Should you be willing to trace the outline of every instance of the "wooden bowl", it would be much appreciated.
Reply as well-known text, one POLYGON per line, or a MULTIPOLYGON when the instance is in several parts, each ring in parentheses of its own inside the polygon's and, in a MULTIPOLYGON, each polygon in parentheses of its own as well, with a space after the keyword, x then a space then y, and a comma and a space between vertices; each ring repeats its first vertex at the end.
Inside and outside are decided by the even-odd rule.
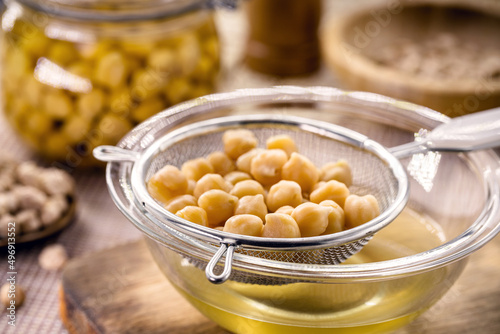
POLYGON ((331 19, 324 26, 321 33, 321 41, 325 62, 335 73, 345 88, 378 93, 429 107, 452 117, 500 106, 500 67, 487 75, 476 75, 455 78, 447 76, 429 76, 413 73, 407 68, 403 69, 390 63, 381 63, 376 57, 391 48, 399 45, 404 41, 409 41, 423 50, 432 38, 446 34, 451 35, 459 42, 456 46, 456 59, 466 65, 451 68, 469 68, 473 71, 484 63, 483 50, 488 50, 489 54, 500 55, 500 3, 491 1, 434 1, 391 1, 363 7, 354 12, 331 19), (481 50, 478 57, 470 61, 465 59, 465 52, 471 45, 477 50, 481 50))

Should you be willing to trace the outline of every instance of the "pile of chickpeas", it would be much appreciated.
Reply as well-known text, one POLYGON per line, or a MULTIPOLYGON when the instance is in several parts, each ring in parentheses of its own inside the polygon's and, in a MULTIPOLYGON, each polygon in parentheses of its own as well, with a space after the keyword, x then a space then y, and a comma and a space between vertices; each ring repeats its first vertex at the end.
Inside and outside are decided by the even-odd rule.
POLYGON ((170 31, 158 32, 163 23, 103 23, 90 28, 82 24, 80 29, 65 31, 65 24, 53 19, 43 26, 27 15, 3 23, 3 44, 1 61, 2 75, 2 99, 7 119, 28 144, 48 158, 81 165, 98 163, 92 158, 91 152, 94 147, 105 144, 113 145, 137 124, 169 106, 213 92, 219 67, 219 44, 212 15, 186 14, 186 17, 168 19, 175 25, 179 22, 179 27, 170 31), (62 37, 77 38, 70 42, 62 37))
POLYGON ((288 238, 308 237, 334 233, 358 226, 378 216, 380 212, 377 200, 373 195, 358 196, 350 193, 349 187, 352 183, 352 173, 349 165, 344 159, 328 163, 318 168, 305 156, 297 152, 297 146, 289 135, 277 135, 268 138, 265 144, 266 148, 259 148, 257 137, 248 129, 237 129, 225 131, 222 137, 224 151, 216 151, 207 156, 185 161, 180 169, 172 165, 166 165, 154 174, 147 182, 148 191, 153 198, 162 203, 167 210, 182 218, 194 223, 232 233, 259 237, 288 238))

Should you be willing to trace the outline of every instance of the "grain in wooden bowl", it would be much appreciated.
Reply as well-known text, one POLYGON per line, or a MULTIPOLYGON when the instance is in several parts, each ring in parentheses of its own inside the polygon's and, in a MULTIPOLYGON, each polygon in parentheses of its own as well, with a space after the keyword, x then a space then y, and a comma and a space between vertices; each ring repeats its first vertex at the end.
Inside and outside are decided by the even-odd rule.
POLYGON ((374 92, 426 106, 453 117, 500 106, 500 37, 500 4, 492 1, 465 1, 461 0, 445 1, 430 0, 428 1, 416 1, 378 2, 344 15, 333 18, 326 23, 321 34, 322 47, 325 61, 341 82, 348 89, 374 92))

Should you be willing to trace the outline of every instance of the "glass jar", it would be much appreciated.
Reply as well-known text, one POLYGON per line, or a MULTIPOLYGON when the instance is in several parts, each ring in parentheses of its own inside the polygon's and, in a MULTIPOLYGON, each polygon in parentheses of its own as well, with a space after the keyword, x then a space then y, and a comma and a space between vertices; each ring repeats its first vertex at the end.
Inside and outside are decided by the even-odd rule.
POLYGON ((48 0, 8 0, 2 19, 2 101, 6 119, 29 145, 51 161, 57 161, 72 168, 97 164, 91 154, 93 148, 103 144, 113 144, 140 122, 171 105, 210 93, 214 90, 219 69, 219 41, 212 13, 206 0, 171 1, 153 0, 80 0, 76 1, 48 0))

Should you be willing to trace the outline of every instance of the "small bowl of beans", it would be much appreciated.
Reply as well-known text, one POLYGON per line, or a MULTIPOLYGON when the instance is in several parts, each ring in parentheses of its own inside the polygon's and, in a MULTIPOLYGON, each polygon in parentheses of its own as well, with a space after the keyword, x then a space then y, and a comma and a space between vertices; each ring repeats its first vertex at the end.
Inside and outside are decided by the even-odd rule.
POLYGON ((430 109, 371 93, 349 92, 327 87, 274 87, 215 94, 179 104, 156 115, 135 127, 111 151, 106 173, 108 187, 115 203, 133 225, 143 232, 154 260, 165 275, 190 303, 225 329, 237 333, 321 333, 326 331, 388 332, 406 325, 440 299, 459 277, 466 265, 468 256, 500 232, 500 208, 493 204, 499 191, 497 177, 491 171, 500 169, 500 163, 494 151, 484 150, 470 153, 436 152, 420 153, 401 159, 400 164, 408 171, 410 187, 408 202, 390 224, 381 229, 356 253, 340 264, 324 261, 332 254, 311 249, 313 245, 337 235, 346 235, 363 229, 383 214, 387 205, 378 190, 392 183, 375 158, 368 163, 356 158, 360 148, 331 144, 339 138, 313 127, 317 123, 337 126, 365 135, 389 148, 412 141, 418 134, 447 122, 449 118, 430 109), (206 269, 223 276, 229 265, 232 273, 223 280, 211 280, 206 269))
POLYGON ((500 26, 500 6, 492 2, 455 1, 426 1, 422 2, 402 1, 366 6, 362 6, 355 11, 341 16, 331 18, 322 30, 322 44, 326 62, 346 88, 374 92, 426 106, 452 117, 492 108, 500 105, 500 45, 498 37, 500 26))

